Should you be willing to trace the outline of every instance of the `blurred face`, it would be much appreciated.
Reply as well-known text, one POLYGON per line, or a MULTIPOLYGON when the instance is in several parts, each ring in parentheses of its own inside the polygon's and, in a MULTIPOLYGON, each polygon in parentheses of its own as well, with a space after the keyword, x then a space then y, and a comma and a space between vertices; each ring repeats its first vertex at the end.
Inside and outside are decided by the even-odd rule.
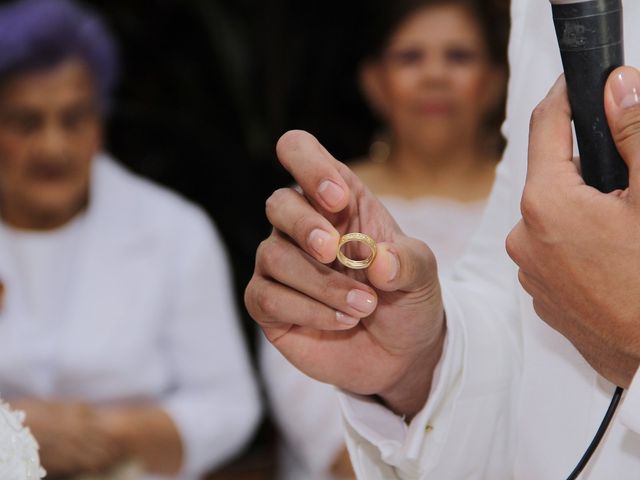
POLYGON ((365 67, 363 73, 365 90, 374 107, 386 120, 397 142, 425 152, 437 153, 461 142, 476 142, 486 115, 498 105, 504 87, 503 72, 491 63, 485 40, 479 25, 464 6, 429 6, 411 15, 395 32, 380 60, 365 67))
POLYGON ((101 126, 95 89, 90 73, 80 61, 70 60, 48 70, 16 74, 0 85, 0 210, 5 221, 18 227, 36 229, 57 227, 65 223, 80 211, 86 203, 88 195, 91 161, 100 146, 101 136, 101 126))

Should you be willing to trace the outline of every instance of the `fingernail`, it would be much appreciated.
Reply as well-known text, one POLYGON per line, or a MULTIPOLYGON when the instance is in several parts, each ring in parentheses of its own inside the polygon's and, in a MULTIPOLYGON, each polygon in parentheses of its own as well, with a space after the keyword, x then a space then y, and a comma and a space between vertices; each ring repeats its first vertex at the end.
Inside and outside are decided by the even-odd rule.
POLYGON ((625 109, 640 104, 640 75, 637 71, 630 69, 625 69, 617 74, 614 81, 612 83, 612 88, 615 102, 619 107, 625 109))
POLYGON ((331 235, 323 230, 319 229, 314 229, 309 235, 308 242, 311 247, 317 254, 322 255, 324 245, 328 243, 331 239, 331 235))
POLYGON ((359 320, 359 319, 349 316, 341 312, 337 311, 336 312, 336 319, 339 323, 350 326, 354 326, 358 324, 359 320))
POLYGON ((368 315, 373 311, 375 304, 375 297, 367 292, 359 290, 350 290, 347 296, 347 303, 353 308, 363 313, 368 315))
POLYGON ((399 259, 395 253, 389 251, 389 259, 390 257, 389 264, 389 282, 394 281, 397 277, 399 273, 400 267, 399 259))
POLYGON ((331 207, 337 207, 343 199, 345 193, 343 189, 339 185, 334 182, 330 180, 324 180, 320 185, 318 189, 318 193, 325 203, 331 207))

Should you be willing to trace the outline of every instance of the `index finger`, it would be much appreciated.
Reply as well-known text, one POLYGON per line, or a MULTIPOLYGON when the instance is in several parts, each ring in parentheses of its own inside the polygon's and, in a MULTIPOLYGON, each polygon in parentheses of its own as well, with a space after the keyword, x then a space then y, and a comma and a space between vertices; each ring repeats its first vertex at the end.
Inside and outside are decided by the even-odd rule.
POLYGON ((558 166, 564 165, 577 171, 572 161, 573 157, 573 142, 571 126, 572 115, 569 103, 565 78, 561 76, 550 90, 547 96, 536 108, 532 114, 530 123, 527 180, 529 182, 532 178, 545 179, 553 177, 558 173, 558 166))
POLYGON ((339 171, 339 162, 328 153, 315 137, 305 131, 295 130, 286 133, 279 139, 276 148, 279 161, 287 171, 291 174, 307 196, 323 208, 332 213, 336 213, 342 210, 349 204, 349 188, 339 171))

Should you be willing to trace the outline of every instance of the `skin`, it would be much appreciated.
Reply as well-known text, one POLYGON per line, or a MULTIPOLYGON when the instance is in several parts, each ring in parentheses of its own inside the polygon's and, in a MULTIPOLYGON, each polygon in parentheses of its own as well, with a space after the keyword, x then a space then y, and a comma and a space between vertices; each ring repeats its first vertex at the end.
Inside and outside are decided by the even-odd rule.
POLYGON ((564 80, 559 81, 533 115, 530 141, 528 175, 521 206, 523 219, 513 230, 507 240, 508 252, 520 268, 519 276, 522 286, 532 297, 536 313, 553 328, 570 340, 596 371, 616 385, 628 388, 640 363, 640 305, 637 301, 640 290, 638 271, 640 264, 640 249, 637 245, 640 232, 640 110, 637 94, 640 90, 640 74, 627 66, 612 73, 605 91, 605 104, 610 127, 618 149, 630 168, 630 186, 626 190, 605 194, 585 185, 572 158, 571 117, 564 80), (630 93, 623 80, 636 88, 636 94, 630 93), (631 105, 623 107, 626 98, 631 98, 631 105))
MULTIPOLYGON (((279 190, 267 201, 267 214, 275 231, 258 249, 255 273, 245 292, 246 306, 272 342, 297 368, 317 379, 357 394, 376 395, 393 411, 411 418, 425 405, 433 373, 441 354, 445 323, 435 261, 427 246, 404 236, 381 205, 349 169, 335 160, 312 136, 303 132, 289 132, 280 139, 277 148, 278 158, 299 183, 305 197, 293 190, 279 190), (354 274, 333 264, 339 235, 347 231, 367 232, 379 242, 380 254, 366 273, 354 274), (354 309, 346 299, 351 288, 367 291, 375 298, 366 312, 354 309), (353 317, 353 326, 338 322, 336 310, 353 317), (312 233, 325 230, 325 238, 312 233)), ((534 307, 542 319, 568 338, 601 375, 617 385, 628 386, 640 362, 640 278, 638 274, 640 223, 640 107, 621 108, 615 84, 620 70, 613 73, 605 91, 608 119, 618 147, 631 169, 631 185, 627 191, 604 195, 584 184, 572 159, 570 113, 564 80, 559 81, 533 115, 530 134, 529 169, 522 203, 523 219, 509 236, 506 248, 519 266, 522 285, 533 297, 534 307)), ((631 78, 636 70, 625 70, 631 78)))
POLYGON ((397 413, 415 413, 425 401, 435 366, 440 356, 445 332, 444 316, 434 256, 424 243, 405 236, 379 201, 349 169, 335 159, 307 132, 291 131, 278 141, 277 152, 281 163, 293 176, 304 192, 305 196, 292 189, 278 190, 266 203, 267 216, 274 227, 273 234, 259 246, 254 275, 246 290, 245 301, 249 311, 263 329, 267 337, 291 363, 313 378, 362 395, 376 395, 397 413), (372 265, 364 272, 347 271, 333 263, 340 235, 352 231, 366 232, 378 242, 378 254, 372 265))
MULTIPOLYGON (((90 73, 82 62, 71 59, 44 71, 20 73, 4 81, 0 87, 0 214, 4 223, 18 229, 46 232, 64 225, 85 209, 88 202, 91 164, 102 142, 102 125, 94 83, 90 73)), ((40 454, 44 467, 52 477, 88 472, 103 471, 128 458, 140 459, 149 472, 175 475, 182 465, 182 444, 174 423, 163 410, 152 405, 145 405, 116 408, 100 408, 74 400, 62 401, 24 397, 11 403, 27 413, 26 422, 40 444, 40 454)))
POLYGON ((361 70, 361 84, 370 104, 390 130, 393 139, 391 155, 385 163, 364 162, 355 166, 354 171, 377 193, 412 198, 428 195, 438 196, 461 201, 475 201, 485 198, 491 189, 498 153, 487 148, 483 126, 489 114, 497 109, 503 97, 505 82, 505 70, 491 61, 483 31, 471 12, 461 5, 437 5, 419 9, 400 25, 379 57, 364 64, 361 70))

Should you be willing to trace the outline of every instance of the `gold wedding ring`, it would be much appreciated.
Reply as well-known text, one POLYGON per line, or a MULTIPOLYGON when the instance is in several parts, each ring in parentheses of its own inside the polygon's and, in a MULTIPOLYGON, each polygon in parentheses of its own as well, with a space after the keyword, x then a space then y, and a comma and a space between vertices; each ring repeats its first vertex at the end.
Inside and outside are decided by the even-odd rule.
POLYGON ((369 267, 376 257, 377 250, 376 243, 372 238, 365 234, 356 232, 343 235, 340 240, 338 248, 337 257, 341 264, 351 269, 364 269, 369 267), (342 251, 342 247, 346 244, 351 242, 358 242, 365 243, 370 248, 371 252, 367 258, 363 260, 354 260, 346 256, 342 251))

